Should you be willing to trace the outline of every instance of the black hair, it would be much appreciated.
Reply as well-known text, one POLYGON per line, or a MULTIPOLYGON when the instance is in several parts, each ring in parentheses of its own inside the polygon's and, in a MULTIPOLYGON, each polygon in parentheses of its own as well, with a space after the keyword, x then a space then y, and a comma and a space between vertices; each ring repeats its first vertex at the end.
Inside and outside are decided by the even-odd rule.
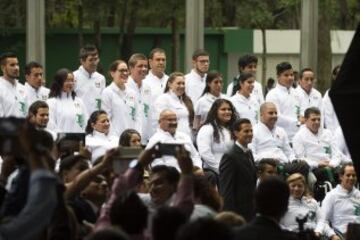
POLYGON ((277 167, 277 161, 275 159, 271 158, 264 158, 262 159, 258 162, 257 167, 258 172, 262 173, 265 169, 265 166, 268 165, 269 165, 275 168, 277 167))
POLYGON ((38 100, 34 102, 33 102, 30 106, 28 110, 29 115, 32 114, 34 116, 36 116, 37 112, 39 108, 49 108, 48 104, 44 101, 38 100))
POLYGON ((97 110, 93 112, 90 116, 87 122, 86 128, 85 129, 85 133, 88 134, 92 134, 94 129, 93 130, 92 124, 95 124, 98 119, 98 117, 102 114, 107 114, 106 111, 102 110, 97 110))
POLYGON ((245 55, 239 58, 238 63, 238 65, 240 68, 244 68, 252 63, 253 63, 257 64, 258 62, 258 58, 256 56, 248 54, 245 55))
MULTIPOLYGON (((52 85, 50 89, 49 97, 60 97, 61 95, 62 89, 66 80, 68 76, 68 74, 73 74, 71 71, 65 68, 58 70, 54 76, 52 85)), ((72 98, 75 99, 76 94, 74 90, 73 90, 71 94, 72 98)))
POLYGON ((180 175, 177 169, 173 167, 169 166, 161 165, 157 165, 152 168, 151 175, 158 174, 163 174, 164 178, 168 181, 170 185, 174 186, 176 188, 180 178, 180 175))
POLYGON ((140 133, 137 130, 133 129, 128 129, 124 130, 120 136, 119 141, 119 145, 122 146, 128 146, 126 147, 130 146, 130 143, 131 137, 134 133, 135 134, 139 135, 141 137, 140 133))
POLYGON ((234 123, 238 118, 238 115, 236 110, 232 103, 229 100, 225 99, 217 99, 212 105, 207 115, 207 117, 203 124, 203 125, 208 124, 209 124, 213 127, 214 133, 213 132, 214 137, 214 141, 218 143, 220 142, 220 128, 224 127, 231 131, 231 128, 234 123), (221 106, 221 105, 225 103, 227 103, 230 107, 232 114, 230 121, 223 126, 221 126, 219 121, 218 118, 218 113, 217 115, 218 110, 221 106))
POLYGON ((239 118, 241 119, 237 119, 232 126, 232 130, 235 131, 239 131, 241 130, 241 126, 244 124, 251 124, 251 121, 249 119, 245 118, 239 118))
POLYGON ((240 74, 240 75, 238 79, 238 84, 235 84, 233 88, 233 91, 235 91, 235 93, 240 90, 241 86, 241 83, 243 83, 250 78, 255 78, 255 76, 251 73, 244 73, 240 74))
POLYGON ((221 73, 217 72, 209 72, 208 74, 207 72, 206 79, 206 85, 202 94, 203 95, 210 92, 210 86, 209 86, 212 81, 218 78, 222 78, 222 77, 221 73))
POLYGON ((4 52, 4 53, 0 55, 0 64, 1 66, 6 65, 6 62, 7 58, 17 58, 17 55, 13 52, 4 52))
POLYGON ((153 240, 171 240, 175 239, 177 233, 180 227, 186 223, 187 222, 187 218, 185 214, 179 209, 173 207, 165 206, 158 209, 157 210, 153 218, 152 219, 152 229, 151 229, 153 240))
POLYGON ((279 76, 284 72, 288 70, 293 69, 291 64, 288 62, 282 62, 278 64, 277 64, 276 68, 277 76, 279 76))
POLYGON ((31 74, 31 70, 34 68, 43 68, 43 67, 40 63, 33 61, 30 62, 26 64, 24 69, 25 73, 25 75, 29 75, 31 74))
POLYGON ((321 115, 321 110, 320 112, 319 108, 315 107, 310 107, 306 109, 304 113, 305 120, 306 119, 308 119, 309 118, 311 114, 321 115))
POLYGON ((64 171, 69 170, 79 163, 83 163, 80 166, 81 169, 79 170, 84 170, 88 169, 89 165, 85 166, 85 162, 87 163, 89 160, 85 157, 81 155, 70 155, 60 160, 59 173, 60 176, 63 177, 64 171))
POLYGON ((126 233, 131 235, 138 234, 142 234, 145 228, 147 227, 148 209, 135 191, 126 191, 117 196, 117 197, 110 209, 110 218, 111 224, 121 227, 126 233))
POLYGON ((261 181, 255 192, 255 204, 257 212, 265 216, 272 217, 279 219, 286 213, 288 206, 288 201, 290 193, 289 187, 285 181, 278 177, 271 176, 261 181))
POLYGON ((129 238, 123 231, 117 228, 113 228, 107 227, 109 228, 102 229, 98 231, 94 232, 86 238, 84 239, 87 240, 128 240, 129 238))
POLYGON ((98 50, 96 46, 92 44, 88 44, 86 45, 80 49, 79 54, 79 58, 84 61, 86 60, 88 56, 94 55, 98 54, 98 50))
POLYGON ((215 185, 211 183, 210 182, 206 176, 194 176, 194 196, 195 198, 200 200, 200 203, 204 205, 209 207, 218 213, 221 209, 221 202, 220 198, 216 192, 215 188, 216 184, 215 185))
POLYGON ((176 238, 176 240, 217 240, 219 239, 224 240, 228 240, 233 239, 233 235, 230 227, 226 225, 211 218, 201 218, 194 221, 189 222, 180 229, 176 238))
POLYGON ((304 72, 311 71, 309 72, 314 72, 312 68, 304 68, 300 71, 299 75, 299 79, 302 79, 304 72))
POLYGON ((339 175, 342 175, 340 176, 344 175, 346 167, 353 167, 354 166, 353 163, 349 163, 351 162, 344 164, 340 167, 339 171, 339 175))
POLYGON ((209 56, 209 54, 206 50, 202 49, 198 49, 194 51, 192 56, 192 60, 195 60, 193 61, 197 60, 198 57, 203 56, 209 56))

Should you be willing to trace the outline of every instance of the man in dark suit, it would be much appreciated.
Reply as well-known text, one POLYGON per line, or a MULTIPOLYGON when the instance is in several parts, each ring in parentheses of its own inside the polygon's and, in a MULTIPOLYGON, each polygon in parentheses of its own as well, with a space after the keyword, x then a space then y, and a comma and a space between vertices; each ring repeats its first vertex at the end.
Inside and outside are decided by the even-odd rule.
POLYGON ((279 225, 279 221, 286 212, 288 207, 289 189, 286 183, 278 177, 268 177, 261 182, 258 186, 255 193, 255 202, 257 214, 253 221, 237 230, 235 240, 240 240, 295 240, 299 239, 295 233, 292 233, 282 230, 279 225))
POLYGON ((233 130, 236 140, 232 148, 226 153, 223 156, 220 163, 220 192, 224 200, 224 210, 233 211, 243 216, 248 222, 254 217, 255 213, 253 203, 253 195, 256 185, 256 170, 251 151, 248 149, 248 145, 252 140, 253 135, 251 123, 248 119, 239 119, 234 123, 233 130))

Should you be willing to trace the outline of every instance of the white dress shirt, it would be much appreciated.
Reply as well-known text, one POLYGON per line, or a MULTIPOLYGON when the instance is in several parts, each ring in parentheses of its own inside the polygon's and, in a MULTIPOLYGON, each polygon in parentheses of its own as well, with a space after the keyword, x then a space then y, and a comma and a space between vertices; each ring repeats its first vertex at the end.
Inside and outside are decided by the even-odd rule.
POLYGON ((41 86, 37 89, 36 89, 26 82, 25 85, 25 90, 26 94, 27 102, 29 105, 29 106, 36 101, 41 100, 41 101, 45 101, 48 99, 50 90, 48 88, 41 86))
POLYGON ((330 166, 334 167, 338 166, 341 162, 341 158, 338 150, 333 143, 333 135, 329 130, 320 128, 317 134, 312 133, 304 124, 299 130, 294 137, 293 142, 293 147, 295 154, 297 158, 303 159, 313 168, 318 167, 319 161, 324 160, 330 161, 330 166))
POLYGON ((189 73, 185 75, 185 89, 187 96, 189 96, 191 99, 194 105, 201 96, 205 88, 206 84, 206 73, 202 78, 193 68, 189 73))
POLYGON ((280 221, 280 225, 288 231, 299 232, 299 226, 296 220, 297 217, 303 218, 307 215, 308 216, 307 221, 304 226, 305 229, 311 229, 325 236, 330 237, 336 233, 329 226, 326 222, 323 216, 319 205, 314 198, 306 197, 305 196, 300 199, 296 199, 290 195, 288 210, 285 214, 280 221))
POLYGON ((164 93, 164 90, 166 86, 169 76, 164 73, 162 77, 163 78, 158 78, 157 76, 153 74, 151 70, 148 73, 148 74, 143 81, 145 83, 151 88, 152 100, 155 101, 157 97, 164 93))
POLYGON ((88 115, 85 106, 81 98, 76 97, 73 99, 71 95, 64 92, 62 92, 60 97, 52 98, 48 98, 47 102, 49 106, 49 119, 48 128, 53 131, 58 132, 71 132, 80 133, 85 131, 86 123, 87 125, 88 115))
MULTIPOLYGON (((202 162, 199 154, 193 144, 190 136, 177 130, 174 136, 167 132, 159 128, 158 128, 156 133, 150 138, 148 143, 146 149, 152 148, 155 144, 160 143, 169 143, 184 144, 185 149, 190 152, 190 156, 193 162, 193 165, 202 168, 202 162)), ((164 165, 171 166, 176 168, 180 171, 177 160, 174 156, 163 155, 162 157, 156 159, 152 162, 152 166, 160 165, 164 165)))
POLYGON ((322 203, 321 210, 326 220, 331 223, 331 225, 342 233, 346 233, 347 229, 347 225, 350 223, 360 223, 360 191, 354 187, 350 192, 342 187, 339 183, 334 189, 327 193, 322 203))
POLYGON ((352 161, 351 156, 348 149, 341 127, 339 126, 335 131, 333 141, 334 144, 337 148, 338 149, 341 156, 341 163, 345 164, 346 163, 351 163, 352 161))
POLYGON ((85 70, 83 66, 80 66, 78 70, 74 71, 75 91, 78 97, 81 98, 84 103, 88 113, 90 114, 95 111, 101 109, 101 94, 104 89, 106 85, 106 81, 104 76, 100 73, 96 72, 90 74, 85 70))
POLYGON ((195 111, 195 116, 200 116, 200 124, 201 124, 205 121, 209 111, 216 99, 225 99, 229 100, 229 99, 226 95, 222 94, 218 97, 215 96, 210 93, 206 93, 202 96, 201 96, 194 106, 195 106, 194 113, 195 111))
MULTIPOLYGON (((258 81, 255 81, 254 84, 254 88, 251 94, 251 95, 255 97, 260 106, 264 101, 264 96, 262 86, 258 81)), ((228 85, 226 94, 228 97, 232 97, 233 85, 233 81, 228 85)))
POLYGON ((324 119, 324 123, 325 127, 326 128, 333 132, 340 126, 339 123, 338 119, 335 112, 332 102, 329 96, 329 91, 328 89, 324 95, 322 102, 323 109, 323 113, 322 115, 324 119))
POLYGON ((236 94, 232 96, 230 100, 234 106, 240 117, 241 118, 246 118, 250 120, 253 126, 258 123, 260 106, 259 104, 253 95, 250 95, 248 98, 241 94, 237 92, 236 94))
POLYGON ((86 135, 85 141, 87 149, 91 152, 91 160, 93 164, 97 158, 105 154, 107 150, 117 147, 119 144, 119 138, 115 136, 108 134, 107 135, 98 131, 94 130, 92 134, 90 134, 86 135))
POLYGON ((155 119, 159 119, 160 114, 163 110, 167 109, 171 110, 175 112, 177 116, 177 122, 178 126, 177 127, 178 131, 179 131, 188 135, 191 136, 191 130, 189 120, 189 112, 184 102, 174 93, 170 90, 168 92, 163 94, 158 97, 154 105, 154 106, 156 110, 156 115, 155 119))
POLYGON ((271 131, 267 126, 261 122, 254 126, 253 137, 251 144, 249 145, 252 150, 254 157, 254 161, 259 161, 264 158, 273 158, 278 160, 282 163, 287 163, 291 161, 295 158, 294 152, 290 146, 287 134, 283 128, 275 126, 271 131))
POLYGON ((284 128, 288 135, 290 142, 292 139, 299 128, 298 118, 300 115, 300 104, 297 99, 295 95, 295 91, 292 87, 288 88, 285 87, 280 84, 277 84, 276 87, 270 90, 266 97, 266 101, 274 103, 276 105, 278 118, 277 125, 284 128))
POLYGON ((21 118, 25 118, 27 115, 29 105, 28 105, 26 97, 26 92, 24 86, 16 80, 14 85, 7 80, 3 77, 0 77, 0 117, 9 117, 11 116, 21 118))
POLYGON ((206 124, 201 127, 197 135, 197 140, 196 140, 198 148, 199 153, 203 162, 203 166, 216 172, 219 173, 219 165, 222 157, 225 152, 232 147, 234 142, 231 138, 231 132, 226 128, 222 127, 219 132, 219 142, 215 142, 214 137, 214 130, 212 125, 206 124))
POLYGON ((131 89, 135 92, 138 103, 138 112, 137 110, 138 117, 138 121, 137 125, 136 130, 138 130, 141 135, 143 144, 146 144, 149 138, 151 137, 155 130, 152 127, 153 106, 151 104, 153 100, 150 86, 143 82, 142 82, 140 88, 133 78, 129 76, 126 86, 131 89))
POLYGON ((322 110, 322 97, 320 92, 314 88, 312 88, 309 94, 299 85, 298 85, 295 90, 295 95, 298 99, 299 104, 300 102, 300 115, 303 116, 306 109, 310 107, 317 107, 321 112, 322 110))
POLYGON ((138 102, 136 98, 136 93, 130 88, 125 86, 125 90, 121 90, 113 81, 108 87, 106 87, 102 93, 102 109, 106 111, 109 117, 111 123, 110 128, 110 135, 113 135, 119 137, 124 130, 129 128, 136 129, 140 125, 139 120, 139 107, 138 102))

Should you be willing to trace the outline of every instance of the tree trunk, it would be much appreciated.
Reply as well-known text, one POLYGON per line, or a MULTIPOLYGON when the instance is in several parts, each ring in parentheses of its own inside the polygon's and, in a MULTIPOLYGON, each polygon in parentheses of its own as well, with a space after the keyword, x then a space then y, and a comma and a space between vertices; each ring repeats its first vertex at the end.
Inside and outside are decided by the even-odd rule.
POLYGON ((97 48, 100 54, 101 50, 101 25, 100 20, 98 17, 94 22, 94 28, 95 40, 94 38, 95 45, 97 48))
POLYGON ((127 61, 130 57, 130 56, 133 52, 133 39, 137 23, 137 17, 138 9, 137 1, 133 0, 130 0, 130 14, 129 21, 127 26, 127 30, 125 35, 124 42, 122 49, 122 55, 125 61, 127 61))
POLYGON ((262 86, 266 86, 266 77, 267 65, 266 56, 267 52, 266 35, 266 30, 265 28, 261 28, 262 36, 262 44, 263 48, 262 55, 262 78, 261 80, 262 86))
POLYGON ((338 3, 339 3, 340 13, 340 28, 343 29, 347 29, 348 27, 348 15, 349 17, 348 5, 347 0, 339 0, 338 3))
POLYGON ((173 16, 171 22, 172 40, 172 67, 171 65, 172 72, 177 71, 179 71, 180 66, 179 65, 179 59, 180 41, 180 33, 179 33, 177 17, 175 16, 173 16))
POLYGON ((124 42, 125 26, 126 16, 128 8, 128 0, 125 0, 124 3, 124 5, 122 9, 122 13, 120 18, 119 27, 119 35, 118 39, 119 53, 120 58, 123 58, 122 51, 123 46, 124 42))
POLYGON ((224 26, 236 26, 236 1, 232 0, 224 0, 223 2, 221 1, 223 5, 223 11, 224 9, 222 16, 226 17, 225 18, 224 26))
POLYGON ((83 7, 82 0, 78 0, 78 4, 77 8, 78 12, 78 38, 79 48, 82 48, 84 44, 83 29, 83 23, 84 19, 83 14, 83 7))
POLYGON ((318 44, 318 58, 317 87, 320 92, 324 93, 330 86, 330 80, 332 64, 331 42, 330 35, 330 31, 331 27, 330 23, 329 6, 329 1, 324 1, 323 4, 319 4, 319 13, 318 44))

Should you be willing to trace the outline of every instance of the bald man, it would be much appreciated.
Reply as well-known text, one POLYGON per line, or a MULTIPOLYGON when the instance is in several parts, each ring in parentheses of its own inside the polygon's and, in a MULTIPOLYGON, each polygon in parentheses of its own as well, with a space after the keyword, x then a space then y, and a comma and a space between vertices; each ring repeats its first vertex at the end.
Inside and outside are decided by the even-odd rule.
POLYGON ((278 117, 277 114, 277 109, 275 104, 271 102, 264 102, 260 108, 260 121, 254 128, 254 134, 251 146, 255 161, 259 161, 264 158, 270 158, 277 159, 281 163, 287 163, 295 158, 295 154, 290 146, 288 136, 284 129, 276 125, 278 117))
MULTIPOLYGON (((199 154, 193 144, 191 139, 188 135, 181 132, 177 131, 177 118, 176 113, 169 109, 165 109, 160 113, 159 120, 159 127, 154 135, 150 138, 148 143, 146 149, 152 148, 155 144, 159 143, 174 144, 184 144, 186 150, 189 152, 195 167, 202 168, 202 162, 199 154)), ((171 166, 176 168, 180 171, 176 158, 174 156, 166 155, 161 156, 163 157, 158 158, 153 161, 152 166, 160 165, 164 165, 171 166)))

